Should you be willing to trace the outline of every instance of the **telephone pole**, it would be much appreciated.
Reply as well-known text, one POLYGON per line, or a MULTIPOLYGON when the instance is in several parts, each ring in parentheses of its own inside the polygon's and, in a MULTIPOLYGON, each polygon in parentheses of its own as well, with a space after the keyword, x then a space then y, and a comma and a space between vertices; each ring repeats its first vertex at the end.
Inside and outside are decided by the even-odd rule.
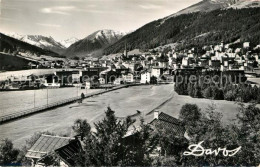
POLYGON ((47 108, 48 106, 48 86, 47 88, 47 108))

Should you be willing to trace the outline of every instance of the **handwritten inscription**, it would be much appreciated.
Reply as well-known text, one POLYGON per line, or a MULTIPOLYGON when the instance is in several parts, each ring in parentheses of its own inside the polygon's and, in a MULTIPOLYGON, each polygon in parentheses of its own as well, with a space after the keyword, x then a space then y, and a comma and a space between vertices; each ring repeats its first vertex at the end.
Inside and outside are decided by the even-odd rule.
POLYGON ((219 148, 214 150, 210 149, 212 148, 206 149, 202 146, 202 143, 205 141, 202 141, 197 144, 193 144, 188 147, 188 149, 191 151, 186 151, 182 154, 186 156, 192 155, 195 156, 211 155, 215 155, 216 156, 222 153, 224 157, 225 156, 229 156, 229 157, 233 156, 239 152, 242 147, 240 146, 235 149, 231 150, 229 150, 225 148, 219 148))

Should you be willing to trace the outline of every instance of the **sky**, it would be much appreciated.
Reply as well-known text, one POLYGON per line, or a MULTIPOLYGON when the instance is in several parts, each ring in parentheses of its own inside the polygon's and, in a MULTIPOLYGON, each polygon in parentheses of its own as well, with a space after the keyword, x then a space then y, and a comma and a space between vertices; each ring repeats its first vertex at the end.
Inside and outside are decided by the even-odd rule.
POLYGON ((81 39, 98 30, 105 29, 110 29, 118 31, 129 32, 133 31, 150 22, 158 19, 163 18, 200 1, 201 0, 0 0, 0 32, 7 33, 16 33, 24 35, 38 35, 51 36, 55 39, 60 40, 64 40, 73 37, 81 39))

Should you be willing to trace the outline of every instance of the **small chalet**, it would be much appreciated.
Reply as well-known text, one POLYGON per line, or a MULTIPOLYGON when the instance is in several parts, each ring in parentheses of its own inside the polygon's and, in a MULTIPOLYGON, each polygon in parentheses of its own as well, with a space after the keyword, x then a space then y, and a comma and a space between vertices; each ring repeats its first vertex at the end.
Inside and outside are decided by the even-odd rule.
MULTIPOLYGON (((146 122, 151 125, 151 126, 154 130, 155 131, 159 129, 159 130, 163 130, 174 135, 179 136, 184 136, 186 139, 186 131, 183 123, 179 120, 163 112, 159 113, 159 111, 155 111, 154 110, 153 115, 150 115, 145 118, 145 122, 146 122)), ((135 132, 141 130, 141 127, 139 126, 135 127, 137 128, 131 129, 129 130, 124 137, 125 141, 131 143, 135 144, 135 132)), ((164 149, 159 145, 157 147, 151 155, 152 156, 157 156, 162 155, 162 153, 164 149)))
MULTIPOLYGON (((68 144, 73 139, 68 137, 61 137, 57 136, 45 135, 43 134, 36 142, 27 152, 25 156, 30 159, 32 160, 32 164, 33 166, 37 164, 37 165, 41 165, 37 162, 39 162, 49 154, 54 152, 55 150, 64 146, 68 144)), ((40 163, 44 166, 42 163, 45 163, 43 162, 40 163)))
POLYGON ((59 159, 59 166, 63 166, 67 167, 74 166, 76 165, 75 159, 76 160, 75 156, 80 152, 82 151, 82 147, 80 141, 77 139, 72 138, 68 137, 64 137, 47 135, 42 134, 38 140, 36 142, 27 152, 25 156, 30 159, 32 160, 32 166, 45 166, 52 165, 52 156, 49 155, 57 155, 59 159))

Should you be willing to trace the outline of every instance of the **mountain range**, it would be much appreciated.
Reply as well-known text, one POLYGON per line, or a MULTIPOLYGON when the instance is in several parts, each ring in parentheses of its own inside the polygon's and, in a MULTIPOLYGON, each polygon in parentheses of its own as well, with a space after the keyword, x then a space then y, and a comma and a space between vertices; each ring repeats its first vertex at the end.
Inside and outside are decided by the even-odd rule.
POLYGON ((20 52, 33 54, 36 55, 48 55, 54 57, 61 57, 58 53, 45 49, 42 48, 21 40, 17 39, 13 37, 8 36, 2 33, 0 33, 0 52, 4 52, 11 53, 18 51, 20 52))
POLYGON ((91 56, 98 57, 102 56, 103 50, 106 47, 116 42, 120 39, 125 35, 125 33, 117 31, 105 29, 106 30, 99 30, 91 34, 85 38, 76 42, 69 47, 64 54, 64 55, 68 57, 72 57, 79 56, 79 57, 86 56, 91 56))
POLYGON ((44 49, 48 50, 61 54, 65 51, 66 47, 59 42, 55 40, 50 36, 48 37, 41 35, 23 35, 15 33, 11 33, 9 34, 5 34, 7 35, 14 38, 30 44, 41 48, 44 49))

